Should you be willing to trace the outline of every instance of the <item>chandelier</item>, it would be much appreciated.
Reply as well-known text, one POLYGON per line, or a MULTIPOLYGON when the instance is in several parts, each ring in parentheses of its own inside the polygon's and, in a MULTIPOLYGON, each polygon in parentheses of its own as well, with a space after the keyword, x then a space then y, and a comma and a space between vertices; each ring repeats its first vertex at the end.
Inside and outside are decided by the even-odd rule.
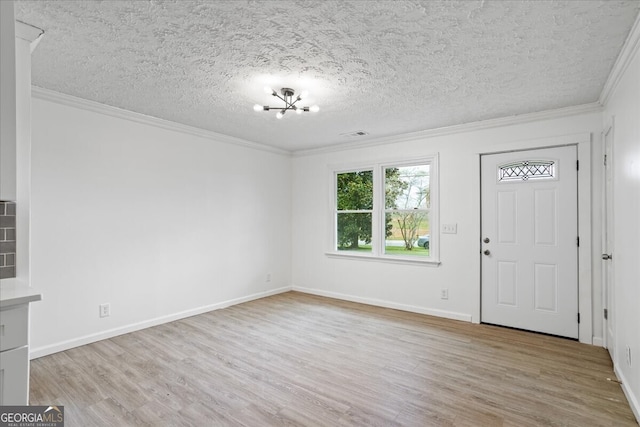
POLYGON ((287 111, 292 110, 297 114, 301 114, 304 112, 315 112, 319 111, 319 107, 316 105, 310 107, 306 106, 297 106, 296 104, 306 96, 306 92, 303 92, 299 95, 295 96, 295 91, 290 88, 281 88, 280 95, 274 90, 269 87, 265 87, 265 91, 266 93, 278 98, 283 101, 285 105, 279 107, 265 106, 257 104, 253 106, 254 111, 262 111, 279 110, 276 115, 277 119, 281 119, 287 111))

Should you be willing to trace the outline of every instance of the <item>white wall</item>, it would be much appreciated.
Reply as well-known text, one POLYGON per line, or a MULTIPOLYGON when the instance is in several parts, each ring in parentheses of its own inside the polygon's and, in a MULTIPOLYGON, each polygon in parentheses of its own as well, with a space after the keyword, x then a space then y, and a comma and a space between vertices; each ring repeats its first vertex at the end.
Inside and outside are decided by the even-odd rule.
POLYGON ((43 301, 32 305, 31 330, 32 358, 134 329, 272 292, 290 284, 291 173, 289 156, 225 143, 57 103, 35 97, 33 101, 32 170, 32 286, 43 293, 43 301), (111 317, 99 319, 97 306, 102 303, 111 303, 111 317), (266 283, 266 273, 272 273, 272 282, 266 283))
POLYGON ((632 59, 605 106, 603 119, 606 124, 614 117, 613 154, 614 242, 612 266, 615 284, 615 301, 612 310, 615 327, 615 359, 616 372, 622 381, 637 418, 640 419, 640 223, 640 56, 638 52, 640 44, 636 44, 632 59), (626 347, 632 350, 632 366, 628 365, 626 359, 626 347))
POLYGON ((16 53, 15 34, 14 5, 12 1, 8 2, 4 1, 0 3, 0 64, 1 68, 0 79, 0 200, 7 201, 12 201, 16 199, 16 129, 17 125, 16 102, 16 53))
MULTIPOLYGON (((293 158, 293 224, 292 235, 293 271, 292 276, 294 289, 331 296, 466 320, 479 321, 480 304, 479 153, 574 142, 589 133, 593 133, 592 153, 600 153, 601 112, 596 110, 590 113, 513 125, 410 140, 384 145, 349 150, 303 153, 293 158), (456 223, 458 232, 454 235, 448 234, 441 235, 440 267, 419 266, 327 257, 324 252, 329 249, 327 236, 332 234, 329 202, 332 194, 330 165, 401 158, 407 156, 423 156, 436 153, 440 154, 440 223, 456 223), (449 300, 439 299, 442 286, 449 289, 449 300), (580 137, 562 137, 570 134, 580 134, 580 137)), ((593 284, 586 283, 587 292, 591 291, 594 311, 601 312, 601 294, 600 273, 593 271, 593 284)), ((591 250, 594 267, 599 264, 600 222, 591 226, 598 247, 591 250)), ((600 188, 594 188, 593 213, 600 212, 600 188)), ((602 325, 599 316, 592 325, 593 335, 598 339, 602 333, 602 325)), ((598 173, 599 155, 592 166, 592 173, 598 173)), ((584 340, 591 343, 591 335, 584 340)))

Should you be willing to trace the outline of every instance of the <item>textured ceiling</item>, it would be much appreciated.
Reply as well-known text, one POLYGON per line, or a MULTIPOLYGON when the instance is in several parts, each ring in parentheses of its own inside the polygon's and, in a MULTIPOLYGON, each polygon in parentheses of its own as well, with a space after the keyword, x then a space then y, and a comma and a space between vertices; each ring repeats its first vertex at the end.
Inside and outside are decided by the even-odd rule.
POLYGON ((359 141, 482 120, 596 102, 640 8, 640 1, 198 1, 121 1, 51 1, 16 1, 16 19, 45 29, 45 36, 33 55, 33 81, 34 85, 105 104, 292 151, 356 141, 340 135, 360 130, 370 133, 359 141), (310 91, 307 105, 319 104, 320 113, 288 114, 278 121, 274 112, 253 112, 254 103, 274 105, 275 99, 263 92, 264 85, 310 91))

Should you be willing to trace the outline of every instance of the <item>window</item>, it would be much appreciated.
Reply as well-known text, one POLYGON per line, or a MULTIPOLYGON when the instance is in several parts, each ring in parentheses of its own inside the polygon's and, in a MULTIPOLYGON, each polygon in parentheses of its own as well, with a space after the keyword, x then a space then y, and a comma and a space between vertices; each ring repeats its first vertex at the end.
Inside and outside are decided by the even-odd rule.
POLYGON ((337 245, 339 250, 346 250, 371 252, 372 232, 373 194, 373 171, 369 170, 337 173, 336 199, 337 207, 336 223, 337 227, 337 245))
POLYGON ((334 235, 330 255, 367 257, 392 261, 413 262, 437 262, 437 219, 436 215, 437 195, 437 156, 404 162, 384 163, 364 167, 333 170, 334 184, 334 209, 333 213, 334 235))
POLYGON ((498 171, 498 181, 511 181, 515 180, 520 181, 526 181, 530 179, 554 179, 556 175, 556 167, 554 161, 523 161, 499 166, 498 171))
POLYGON ((422 165, 385 168, 385 239, 384 254, 428 257, 430 248, 429 219, 429 212, 428 207, 430 200, 429 175, 430 167, 427 163, 422 165))

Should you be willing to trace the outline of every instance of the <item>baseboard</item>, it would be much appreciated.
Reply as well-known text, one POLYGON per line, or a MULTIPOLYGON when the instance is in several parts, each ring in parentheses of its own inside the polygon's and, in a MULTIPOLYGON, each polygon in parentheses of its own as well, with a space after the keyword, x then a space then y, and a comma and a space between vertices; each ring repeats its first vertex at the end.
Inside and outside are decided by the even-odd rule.
POLYGON ((290 291, 293 289, 289 286, 286 286, 275 289, 257 293, 242 297, 217 303, 199 307, 168 315, 104 331, 49 345, 30 349, 29 359, 34 359, 80 346, 132 332, 193 316, 215 310, 222 309, 235 305, 254 300, 290 291))
POLYGON ((473 317, 469 314, 453 312, 444 310, 432 309, 409 305, 371 298, 367 298, 344 294, 309 288, 294 286, 292 290, 304 293, 359 303, 410 312, 457 320, 471 322, 473 317))
POLYGON ((600 347, 604 347, 604 345, 602 337, 592 337, 592 345, 600 347))
POLYGON ((620 370, 614 365, 614 371, 619 381, 621 382, 621 386, 624 393, 636 418, 636 420, 640 425, 640 403, 637 397, 629 387, 628 382, 620 370))

